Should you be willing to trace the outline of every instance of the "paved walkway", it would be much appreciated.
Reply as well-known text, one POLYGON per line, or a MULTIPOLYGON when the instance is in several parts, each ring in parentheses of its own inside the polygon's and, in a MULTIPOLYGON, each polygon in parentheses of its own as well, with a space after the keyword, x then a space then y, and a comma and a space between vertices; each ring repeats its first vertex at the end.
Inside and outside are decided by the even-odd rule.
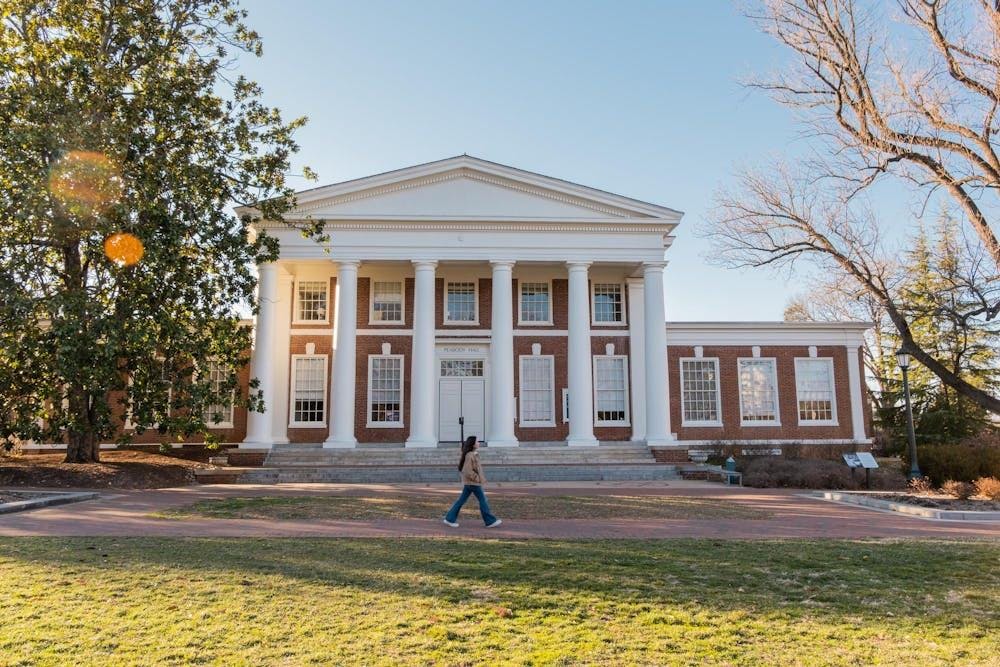
POLYGON ((698 482, 583 482, 575 483, 493 483, 487 490, 497 497, 493 504, 500 514, 503 494, 587 495, 665 495, 725 500, 766 510, 771 516, 765 519, 549 520, 508 520, 499 528, 486 530, 475 516, 465 518, 460 529, 452 529, 436 521, 420 519, 357 521, 325 520, 296 521, 203 519, 169 520, 150 518, 149 513, 206 499, 237 496, 368 495, 414 493, 440 495, 443 514, 458 490, 451 484, 414 485, 394 484, 341 485, 211 485, 146 491, 108 491, 96 500, 0 517, 0 536, 174 536, 197 537, 477 537, 508 538, 689 538, 742 539, 767 538, 975 538, 1000 539, 1000 524, 928 520, 802 497, 793 491, 734 488, 698 482))

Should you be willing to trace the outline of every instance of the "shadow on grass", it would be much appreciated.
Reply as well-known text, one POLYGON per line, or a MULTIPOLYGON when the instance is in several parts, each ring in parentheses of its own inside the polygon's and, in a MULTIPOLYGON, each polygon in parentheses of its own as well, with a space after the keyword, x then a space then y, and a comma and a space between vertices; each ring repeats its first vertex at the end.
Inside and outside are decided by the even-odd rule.
MULTIPOLYGON (((886 623, 887 610, 894 617, 892 622, 953 627, 955 623, 992 627, 1000 620, 1000 547, 989 542, 759 541, 670 540, 556 541, 411 539, 23 538, 0 540, 0 558, 67 568, 98 566, 108 577, 148 576, 148 569, 165 568, 176 574, 222 576, 225 584, 262 577, 280 577, 310 585, 353 588, 367 592, 433 598, 450 604, 473 600, 477 589, 503 590, 504 598, 524 609, 566 606, 568 600, 591 599, 601 602, 681 605, 700 611, 728 612, 741 609, 753 614, 791 618, 814 614, 858 622, 886 623)), ((273 578, 256 584, 275 586, 273 578)))

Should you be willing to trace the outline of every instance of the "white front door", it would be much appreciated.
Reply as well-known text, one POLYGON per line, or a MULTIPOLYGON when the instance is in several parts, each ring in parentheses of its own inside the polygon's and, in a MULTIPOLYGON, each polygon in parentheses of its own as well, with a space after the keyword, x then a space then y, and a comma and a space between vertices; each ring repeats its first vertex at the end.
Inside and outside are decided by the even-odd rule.
POLYGON ((461 440, 463 429, 460 419, 464 421, 464 436, 474 435, 481 439, 485 437, 485 385, 482 360, 463 359, 459 360, 442 359, 439 392, 439 440, 443 442, 457 442, 461 440))

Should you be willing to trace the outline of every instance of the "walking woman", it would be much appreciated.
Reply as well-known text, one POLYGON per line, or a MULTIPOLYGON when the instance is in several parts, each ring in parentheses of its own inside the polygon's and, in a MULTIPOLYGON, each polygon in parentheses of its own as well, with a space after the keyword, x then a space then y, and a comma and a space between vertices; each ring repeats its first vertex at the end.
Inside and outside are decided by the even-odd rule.
POLYGON ((485 478, 478 454, 478 448, 479 444, 476 436, 470 436, 463 442, 458 468, 461 472, 462 480, 464 485, 460 496, 442 521, 450 527, 458 527, 457 519, 460 511, 471 494, 476 496, 484 523, 488 528, 501 525, 502 521, 491 513, 488 503, 482 488, 485 478))

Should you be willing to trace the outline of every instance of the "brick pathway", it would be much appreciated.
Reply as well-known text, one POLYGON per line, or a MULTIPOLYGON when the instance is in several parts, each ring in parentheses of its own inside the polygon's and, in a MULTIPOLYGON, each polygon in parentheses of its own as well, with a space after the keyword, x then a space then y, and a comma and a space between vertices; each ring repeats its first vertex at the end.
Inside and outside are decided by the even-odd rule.
MULTIPOLYGON (((682 496, 725 500, 764 509, 773 514, 769 519, 595 520, 508 520, 499 528, 486 530, 472 514, 455 530, 435 521, 421 519, 358 521, 322 520, 299 521, 199 519, 178 521, 149 518, 148 513, 211 498, 260 495, 365 495, 413 493, 440 495, 443 515, 458 490, 452 485, 371 484, 367 485, 237 485, 200 486, 148 491, 108 491, 97 500, 0 517, 0 536, 115 536, 276 537, 280 536, 377 537, 608 538, 689 538, 742 539, 765 538, 973 538, 1000 539, 1000 524, 927 520, 801 497, 795 491, 743 489, 689 482, 603 483, 493 484, 489 490, 494 494, 596 495, 601 494, 682 496)), ((494 509, 502 508, 502 502, 493 501, 494 509)))

